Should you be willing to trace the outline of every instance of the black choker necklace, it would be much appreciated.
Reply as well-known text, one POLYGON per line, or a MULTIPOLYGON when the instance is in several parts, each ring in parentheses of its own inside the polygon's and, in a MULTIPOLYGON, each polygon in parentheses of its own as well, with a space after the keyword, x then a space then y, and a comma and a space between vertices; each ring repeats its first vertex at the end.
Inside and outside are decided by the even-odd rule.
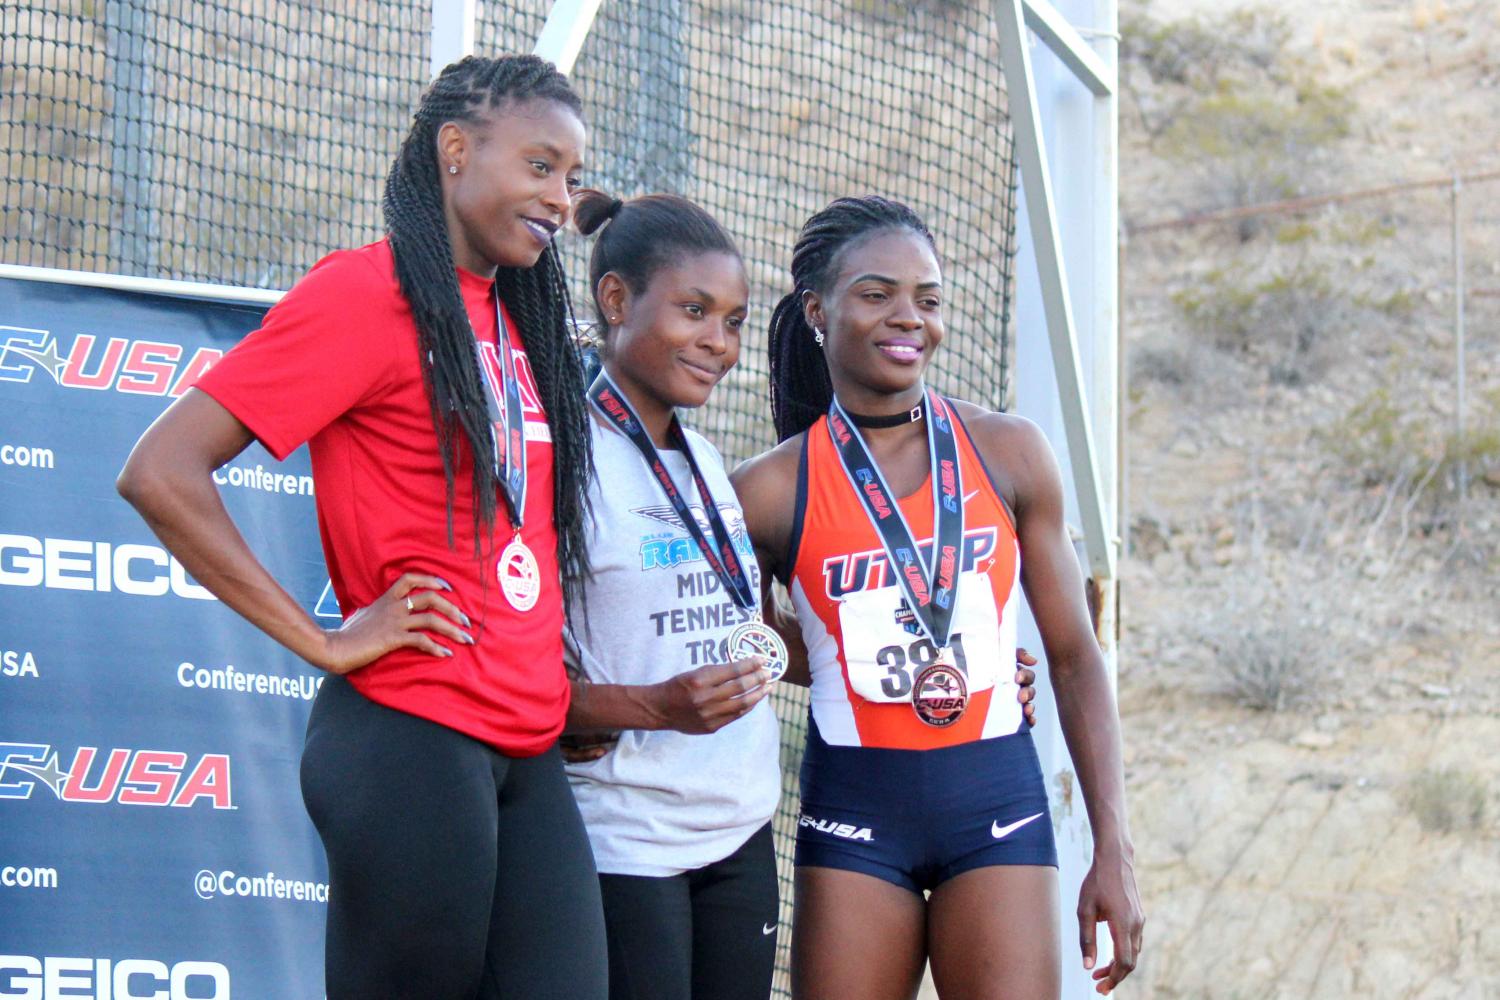
POLYGON ((919 421, 926 415, 926 401, 924 396, 923 400, 910 410, 895 414, 874 416, 858 414, 846 409, 845 413, 854 425, 861 428, 889 428, 919 421))

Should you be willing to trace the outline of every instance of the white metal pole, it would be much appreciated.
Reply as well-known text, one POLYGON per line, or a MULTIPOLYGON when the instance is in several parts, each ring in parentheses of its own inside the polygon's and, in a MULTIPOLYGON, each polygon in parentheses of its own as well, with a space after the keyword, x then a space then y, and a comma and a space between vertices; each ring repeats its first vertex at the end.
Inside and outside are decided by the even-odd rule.
POLYGON ((556 0, 538 37, 533 50, 535 54, 551 62, 564 74, 570 73, 596 16, 602 0, 556 0))
POLYGON ((1466 351, 1464 262, 1462 240, 1461 197, 1462 177, 1455 171, 1451 191, 1452 225, 1452 241, 1456 367, 1456 416, 1455 447, 1457 451, 1457 482, 1459 497, 1459 518, 1463 519, 1468 489, 1468 472, 1466 450, 1466 351))
POLYGON ((1082 373, 1077 340, 1055 212, 1024 21, 1023 0, 996 0, 994 7, 1012 124, 1035 256, 1078 505, 1091 574, 1097 579, 1112 581, 1115 577, 1115 532, 1109 522, 1082 373))
POLYGON ((477 7, 478 0, 432 0, 431 29, 431 76, 435 78, 448 65, 474 52, 476 39, 477 7))
MULTIPOLYGON (((1094 140, 1092 198, 1092 328, 1089 332, 1092 360, 1092 377, 1089 383, 1101 497, 1105 507, 1103 521, 1113 565, 1118 569, 1122 532, 1119 484, 1122 462, 1120 403, 1123 393, 1119 377, 1120 342, 1118 176, 1118 88, 1112 85, 1107 91, 1091 87, 1094 140)), ((1116 80, 1118 7, 1116 0, 1093 0, 1091 6, 1093 36, 1106 54, 1098 57, 1112 83, 1116 80)), ((1101 587, 1098 637, 1107 652, 1115 647, 1118 617, 1118 575, 1098 581, 1101 587)), ((1111 678, 1115 677, 1118 664, 1111 662, 1111 678)))

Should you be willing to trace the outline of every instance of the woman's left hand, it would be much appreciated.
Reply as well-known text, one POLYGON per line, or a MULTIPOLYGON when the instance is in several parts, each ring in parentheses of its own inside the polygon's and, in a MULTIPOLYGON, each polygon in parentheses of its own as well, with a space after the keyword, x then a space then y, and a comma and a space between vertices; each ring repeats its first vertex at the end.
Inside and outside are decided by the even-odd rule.
POLYGON ((1084 969, 1092 969, 1097 993, 1107 996, 1136 966, 1142 946, 1144 918, 1134 877, 1132 853, 1128 847, 1123 851, 1096 852, 1094 861, 1081 887, 1078 914, 1084 969), (1107 923, 1113 943, 1114 958, 1107 965, 1094 970, 1097 955, 1095 939, 1097 923, 1107 923))
POLYGON ((562 757, 566 763, 587 763, 600 759, 617 745, 620 733, 616 732, 565 733, 559 737, 558 744, 562 757))
POLYGON ((1028 727, 1034 727, 1036 723, 1034 702, 1036 694, 1034 684, 1036 677, 1035 671, 1029 668, 1037 666, 1038 660, 1023 647, 1018 647, 1016 651, 1017 667, 1014 681, 1018 685, 1017 700, 1023 707, 1023 715, 1028 727))

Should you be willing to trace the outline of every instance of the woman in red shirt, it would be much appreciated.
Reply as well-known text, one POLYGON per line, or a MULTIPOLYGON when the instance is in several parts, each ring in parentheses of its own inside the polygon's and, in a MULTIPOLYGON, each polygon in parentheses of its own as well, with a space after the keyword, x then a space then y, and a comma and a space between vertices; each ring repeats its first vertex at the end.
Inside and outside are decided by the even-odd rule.
POLYGON ((330 887, 326 967, 328 997, 604 997, 605 961, 598 885, 587 841, 555 746, 570 700, 560 647, 565 583, 583 579, 586 490, 591 458, 580 363, 568 334, 569 303, 552 236, 569 218, 585 140, 579 99, 552 65, 528 56, 464 60, 446 68, 425 94, 390 173, 384 197, 387 239, 319 261, 248 336, 144 434, 121 473, 118 487, 194 577, 228 605, 302 658, 330 673, 314 705, 302 762, 303 796, 329 855, 330 887), (227 514, 210 475, 256 438, 279 459, 309 443, 324 554, 345 622, 327 632, 265 571, 227 514))

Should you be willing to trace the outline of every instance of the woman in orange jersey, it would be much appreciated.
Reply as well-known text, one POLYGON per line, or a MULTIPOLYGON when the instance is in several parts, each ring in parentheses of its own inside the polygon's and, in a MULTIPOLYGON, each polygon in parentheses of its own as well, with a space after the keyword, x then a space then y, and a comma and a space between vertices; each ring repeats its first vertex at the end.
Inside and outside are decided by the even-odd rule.
POLYGON ((1060 988, 1056 855, 1041 770, 1002 651, 1013 650, 1021 590, 1034 611, 1048 656, 1063 727, 1081 782, 1094 836, 1094 860, 1079 900, 1084 965, 1094 966, 1094 928, 1109 922, 1115 959, 1093 973, 1099 992, 1108 994, 1135 966, 1142 926, 1124 805, 1118 717, 1102 659, 1090 627, 1077 561, 1064 529, 1062 480, 1044 435, 1027 420, 940 396, 926 387, 923 375, 943 336, 943 287, 932 236, 909 207, 873 197, 836 200, 804 225, 791 264, 796 287, 775 309, 770 336, 771 400, 780 446, 739 468, 733 478, 764 573, 789 587, 812 681, 812 715, 802 778, 793 941, 793 992, 798 999, 912 997, 929 958, 940 996, 952 998, 1056 998, 1060 988))

